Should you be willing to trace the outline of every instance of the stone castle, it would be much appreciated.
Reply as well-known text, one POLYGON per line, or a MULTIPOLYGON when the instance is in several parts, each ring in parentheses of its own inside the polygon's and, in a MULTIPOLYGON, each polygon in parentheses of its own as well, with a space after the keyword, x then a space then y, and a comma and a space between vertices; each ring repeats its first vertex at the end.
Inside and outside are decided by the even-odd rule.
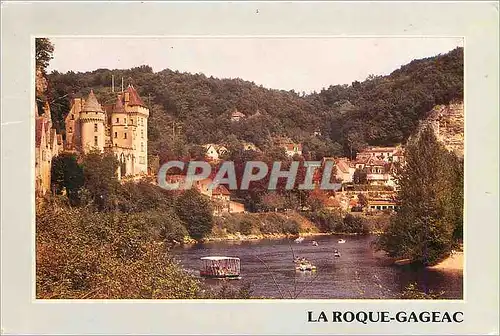
POLYGON ((118 171, 118 178, 148 174, 148 165, 147 130, 149 110, 143 102, 134 87, 129 85, 127 89, 117 95, 117 99, 113 104, 100 105, 92 89, 86 99, 80 98, 74 98, 71 103, 71 108, 65 119, 65 127, 66 135, 64 141, 52 125, 49 106, 46 102, 41 116, 36 108, 35 116, 35 188, 37 196, 44 195, 50 188, 52 159, 61 152, 86 153, 92 150, 107 151, 114 153, 120 163, 118 171))
POLYGON ((66 138, 65 149, 86 153, 90 150, 95 149, 102 151, 109 149, 114 153, 120 162, 119 177, 147 174, 148 170, 147 153, 147 125, 149 114, 149 110, 143 102, 134 87, 130 85, 125 91, 119 94, 115 103, 103 106, 99 103, 92 90, 86 100, 79 98, 73 99, 71 110, 65 118, 66 132, 66 138))

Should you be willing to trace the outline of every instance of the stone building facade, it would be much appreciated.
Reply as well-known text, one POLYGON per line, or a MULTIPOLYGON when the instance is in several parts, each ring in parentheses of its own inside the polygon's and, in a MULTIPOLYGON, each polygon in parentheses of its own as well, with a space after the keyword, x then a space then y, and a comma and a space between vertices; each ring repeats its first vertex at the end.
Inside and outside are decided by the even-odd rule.
POLYGON ((92 89, 87 99, 77 98, 73 99, 70 111, 65 119, 66 133, 65 150, 85 153, 96 149, 100 151, 111 150, 116 156, 120 163, 119 172, 119 177, 140 175, 148 173, 147 142, 147 126, 149 115, 149 110, 144 103, 133 86, 129 85, 127 89, 118 95, 114 104, 100 105, 92 89))
POLYGON ((63 143, 61 135, 56 133, 56 130, 53 126, 50 114, 50 108, 47 102, 43 108, 43 113, 39 116, 38 108, 35 103, 35 192, 37 197, 43 196, 46 192, 50 190, 51 182, 51 171, 52 159, 62 151, 63 147, 63 143))

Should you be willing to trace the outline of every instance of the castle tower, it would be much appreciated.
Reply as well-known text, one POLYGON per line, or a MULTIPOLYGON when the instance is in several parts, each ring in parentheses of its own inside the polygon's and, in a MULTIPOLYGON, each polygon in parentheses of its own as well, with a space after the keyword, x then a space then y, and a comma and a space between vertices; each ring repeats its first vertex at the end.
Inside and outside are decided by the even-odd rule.
POLYGON ((119 170, 119 177, 130 175, 134 175, 133 158, 133 145, 134 127, 131 123, 132 121, 123 104, 123 97, 119 94, 117 100, 112 108, 110 131, 111 143, 112 149, 120 163, 119 170))
POLYGON ((92 149, 104 150, 105 140, 105 113, 94 94, 92 89, 86 101, 80 114, 81 146, 84 152, 87 152, 92 149))
POLYGON ((144 103, 133 86, 129 85, 127 89, 125 90, 123 98, 123 105, 129 117, 128 122, 129 120, 128 126, 132 134, 132 150, 131 154, 132 156, 133 174, 147 174, 148 170, 147 153, 147 141, 148 137, 147 130, 147 126, 149 114, 149 110, 144 103))

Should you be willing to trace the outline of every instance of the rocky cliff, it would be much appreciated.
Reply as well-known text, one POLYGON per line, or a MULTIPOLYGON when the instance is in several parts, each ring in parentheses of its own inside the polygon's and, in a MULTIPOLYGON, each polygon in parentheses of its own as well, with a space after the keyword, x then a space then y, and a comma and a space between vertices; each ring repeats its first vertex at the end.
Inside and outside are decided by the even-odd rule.
POLYGON ((431 125, 434 130, 437 137, 445 145, 448 150, 455 152, 458 156, 463 157, 464 151, 464 106, 463 101, 446 105, 440 105, 436 106, 431 110, 426 118, 422 123, 422 126, 431 125))

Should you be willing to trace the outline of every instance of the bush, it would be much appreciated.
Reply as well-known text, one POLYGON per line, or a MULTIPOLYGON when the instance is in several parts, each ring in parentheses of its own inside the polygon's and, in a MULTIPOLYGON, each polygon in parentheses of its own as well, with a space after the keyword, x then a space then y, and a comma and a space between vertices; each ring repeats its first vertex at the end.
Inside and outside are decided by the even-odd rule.
POLYGON ((186 191, 176 199, 176 212, 179 217, 184 223, 190 235, 194 239, 201 239, 211 233, 213 226, 213 212, 209 200, 202 195, 195 189, 191 189, 186 191))
POLYGON ((299 234, 300 230, 300 226, 298 222, 296 220, 290 219, 283 224, 281 232, 285 234, 291 234, 295 235, 299 234))
POLYGON ((347 214, 344 218, 341 231, 344 232, 349 233, 368 234, 370 230, 369 229, 368 224, 364 218, 358 216, 354 216, 350 214, 347 214))
POLYGON ((253 224, 249 219, 243 219, 239 224, 239 232, 244 235, 249 235, 252 233, 254 225, 253 224))
POLYGON ((318 228, 321 232, 327 233, 338 232, 342 227, 342 218, 337 212, 333 212, 325 210, 322 211, 314 212, 305 215, 314 223, 315 223, 318 228))

